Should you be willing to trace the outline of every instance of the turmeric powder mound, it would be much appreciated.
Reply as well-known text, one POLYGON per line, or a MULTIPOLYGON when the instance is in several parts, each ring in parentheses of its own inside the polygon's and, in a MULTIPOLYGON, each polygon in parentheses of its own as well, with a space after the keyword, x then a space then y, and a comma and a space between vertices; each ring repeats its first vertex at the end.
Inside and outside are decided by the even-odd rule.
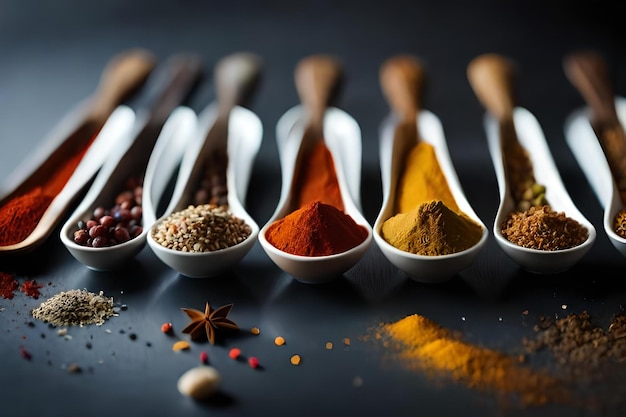
POLYGON ((535 371, 521 363, 517 357, 508 356, 501 352, 463 342, 459 335, 420 315, 414 314, 392 323, 383 323, 379 326, 377 338, 383 341, 392 353, 392 358, 399 360, 411 370, 425 371, 430 377, 443 377, 463 384, 472 389, 508 394, 518 394, 521 405, 541 405, 553 402, 564 402, 570 400, 569 393, 559 380, 547 374, 535 371))
POLYGON ((457 214, 450 210, 441 200, 425 202, 408 213, 401 213, 394 216, 384 222, 381 229, 381 234, 384 240, 398 249, 415 254, 430 256, 444 255, 459 252, 467 249, 478 243, 482 235, 482 226, 465 216, 457 214))
POLYGON ((398 213, 403 213, 410 212, 423 203, 433 200, 441 200, 449 208, 453 211, 459 213, 460 210, 453 196, 437 158, 434 146, 425 142, 418 142, 411 150, 406 158, 404 171, 399 180, 396 198, 396 207, 398 213))

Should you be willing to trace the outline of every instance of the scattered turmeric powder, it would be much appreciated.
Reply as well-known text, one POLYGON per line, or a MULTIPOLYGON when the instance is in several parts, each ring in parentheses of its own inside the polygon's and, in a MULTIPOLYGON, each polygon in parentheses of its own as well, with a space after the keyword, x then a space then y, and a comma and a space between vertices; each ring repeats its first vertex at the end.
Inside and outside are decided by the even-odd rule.
POLYGON ((399 360, 411 370, 425 371, 430 377, 447 379, 462 383, 472 389, 503 394, 517 394, 521 404, 527 406, 531 405, 538 406, 553 402, 564 402, 569 400, 569 393, 560 380, 547 374, 533 370, 521 363, 519 356, 509 356, 498 351, 463 342, 459 334, 445 328, 425 317, 414 314, 395 322, 380 324, 374 336, 391 350, 393 359, 399 360))

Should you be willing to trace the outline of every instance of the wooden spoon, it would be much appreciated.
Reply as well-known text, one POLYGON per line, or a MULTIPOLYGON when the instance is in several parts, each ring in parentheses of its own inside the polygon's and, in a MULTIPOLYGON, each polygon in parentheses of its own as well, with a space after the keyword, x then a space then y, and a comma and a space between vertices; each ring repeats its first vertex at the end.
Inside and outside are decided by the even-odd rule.
POLYGON ((516 204, 522 201, 528 183, 535 183, 532 164, 527 152, 518 141, 514 123, 514 109, 516 105, 515 89, 516 77, 515 65, 511 60, 498 54, 489 53, 478 56, 469 63, 467 70, 468 79, 477 97, 488 111, 496 117, 499 123, 500 131, 500 139, 505 172, 511 193, 516 204))
POLYGON ((623 126, 620 122, 615 105, 615 97, 608 67, 601 54, 593 51, 580 51, 566 56, 563 61, 565 74, 573 85, 577 88, 587 103, 591 114, 589 119, 603 149, 623 202, 626 202, 626 137, 623 126))
POLYGON ((387 60, 382 64, 379 76, 382 90, 391 108, 399 119, 394 134, 391 162, 391 189, 394 189, 404 169, 406 156, 419 140, 419 131, 417 121, 423 95, 424 71, 420 61, 415 57, 408 55, 398 55, 387 60))

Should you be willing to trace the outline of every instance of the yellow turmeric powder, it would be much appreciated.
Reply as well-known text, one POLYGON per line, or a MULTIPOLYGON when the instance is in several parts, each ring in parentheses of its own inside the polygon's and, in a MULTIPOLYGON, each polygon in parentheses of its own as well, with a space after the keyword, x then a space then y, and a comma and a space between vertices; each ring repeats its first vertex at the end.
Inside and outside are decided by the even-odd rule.
POLYGON ((478 243, 482 236, 482 226, 467 218, 457 214, 444 205, 442 201, 432 201, 422 204, 415 209, 407 213, 401 213, 396 215, 384 222, 381 228, 381 235, 388 243, 401 250, 415 254, 430 256, 444 255, 459 252, 467 249, 478 243))
POLYGON ((523 364, 520 358, 506 355, 498 351, 467 343, 461 340, 460 334, 447 329, 422 315, 412 314, 396 322, 382 323, 378 326, 375 335, 392 353, 392 358, 402 361, 409 369, 421 371, 433 378, 441 377, 463 384, 472 389, 503 394, 515 394, 519 396, 519 402, 525 406, 546 404, 551 402, 560 403, 571 401, 570 393, 560 380, 545 373, 535 371, 523 364))
POLYGON ((458 213, 459 208, 450 189, 435 152, 434 146, 428 143, 421 141, 414 146, 406 157, 405 161, 404 170, 399 180, 396 193, 396 213, 405 213, 413 210, 421 204, 428 201, 435 200, 440 200, 450 209, 458 213))
POLYGON ((395 215, 383 222, 381 233, 382 238, 393 246, 401 250, 415 254, 430 256, 451 254, 465 250, 478 243, 482 235, 482 226, 471 219, 460 210, 439 164, 434 146, 425 142, 418 142, 407 155, 402 174, 399 179, 395 201, 395 215))

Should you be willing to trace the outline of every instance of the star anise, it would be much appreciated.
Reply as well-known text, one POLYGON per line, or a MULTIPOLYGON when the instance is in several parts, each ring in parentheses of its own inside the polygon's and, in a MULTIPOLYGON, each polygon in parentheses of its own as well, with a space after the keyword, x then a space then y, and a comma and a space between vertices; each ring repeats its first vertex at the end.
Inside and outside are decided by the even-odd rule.
POLYGON ((207 301, 204 312, 195 309, 181 308, 189 317, 192 321, 181 332, 190 334, 192 340, 197 340, 206 337, 211 344, 215 344, 216 332, 221 329, 239 330, 238 325, 226 317, 234 304, 228 304, 213 310, 207 301))

